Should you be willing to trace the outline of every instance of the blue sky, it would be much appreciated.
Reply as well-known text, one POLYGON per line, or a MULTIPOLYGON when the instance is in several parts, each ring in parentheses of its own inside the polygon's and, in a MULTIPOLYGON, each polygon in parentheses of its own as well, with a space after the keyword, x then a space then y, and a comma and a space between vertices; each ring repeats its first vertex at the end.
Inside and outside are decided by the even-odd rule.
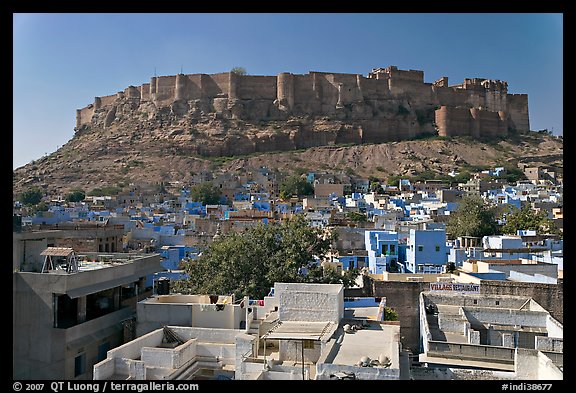
POLYGON ((146 14, 49 13, 45 14, 13 13, 13 169, 55 151, 73 137, 76 110, 93 102, 95 96, 111 95, 129 86, 147 83, 154 74, 164 75, 225 72, 236 66, 244 67, 251 75, 275 75, 281 72, 304 74, 313 71, 366 74, 374 68, 396 65, 401 69, 424 70, 424 82, 432 82, 443 76, 449 77, 450 84, 461 83, 465 77, 507 80, 509 93, 528 93, 531 130, 550 129, 556 134, 563 133, 563 15, 550 13, 488 14, 473 13, 373 14, 347 13, 323 14, 146 14))

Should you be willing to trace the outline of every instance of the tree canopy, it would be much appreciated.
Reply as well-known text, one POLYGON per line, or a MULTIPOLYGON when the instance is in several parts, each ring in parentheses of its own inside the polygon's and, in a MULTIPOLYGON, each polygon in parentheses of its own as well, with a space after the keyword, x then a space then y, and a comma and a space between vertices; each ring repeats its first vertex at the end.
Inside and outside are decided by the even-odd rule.
POLYGON ((190 188, 190 197, 193 201, 198 202, 202 202, 203 205, 214 204, 219 204, 221 197, 221 193, 220 189, 214 186, 209 181, 204 183, 198 184, 190 188))
POLYGON ((76 189, 78 190, 74 190, 68 194, 67 195, 65 199, 68 202, 79 202, 85 199, 86 196, 84 191, 80 189, 76 189))
POLYGON ((286 178, 280 185, 279 189, 281 198, 284 199, 290 198, 293 195, 311 195, 314 193, 314 189, 312 185, 305 179, 300 176, 293 175, 286 178))
POLYGON ((497 225, 495 209, 484 202, 482 198, 478 196, 465 196, 459 203, 457 210, 451 214, 447 226, 447 232, 454 238, 462 236, 469 236, 480 237, 498 234, 499 230, 497 225))
POLYGON ((528 204, 519 209, 515 207, 511 207, 510 211, 506 215, 506 224, 502 226, 502 232, 506 234, 516 234, 518 230, 535 230, 539 233, 548 233, 559 234, 559 230, 555 226, 552 220, 548 218, 545 210, 541 210, 538 212, 530 207, 528 204))
POLYGON ((41 200, 43 196, 43 193, 37 188, 33 188, 23 192, 20 197, 20 202, 25 205, 32 206, 38 204, 41 200))
POLYGON ((266 296, 275 282, 325 282, 350 284, 350 278, 359 272, 351 272, 344 277, 315 266, 314 257, 322 258, 330 248, 333 235, 325 233, 322 229, 310 227, 303 216, 298 216, 280 223, 260 224, 241 233, 232 232, 215 239, 198 258, 185 263, 185 268, 189 278, 177 281, 175 285, 175 290, 182 293, 201 294, 233 294, 237 297, 247 296, 260 299, 266 296), (302 269, 306 269, 309 274, 302 274, 302 269))
POLYGON ((238 75, 247 75, 247 72, 245 68, 243 67, 233 67, 230 72, 234 73, 238 75))
POLYGON ((367 216, 365 214, 357 212, 351 211, 347 213, 346 216, 349 220, 356 222, 367 222, 368 220, 367 216))

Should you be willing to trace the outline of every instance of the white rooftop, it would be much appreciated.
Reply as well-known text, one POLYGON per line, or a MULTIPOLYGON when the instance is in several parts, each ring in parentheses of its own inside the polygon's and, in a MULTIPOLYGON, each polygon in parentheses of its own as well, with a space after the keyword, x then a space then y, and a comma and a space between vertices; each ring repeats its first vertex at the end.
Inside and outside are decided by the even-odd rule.
MULTIPOLYGON (((367 356, 371 359, 377 359, 382 354, 392 360, 396 358, 392 352, 392 348, 399 348, 391 344, 400 340, 394 336, 398 333, 396 329, 383 329, 378 326, 370 326, 372 327, 359 330, 351 334, 343 334, 343 338, 338 351, 335 357, 331 363, 342 365, 356 365, 363 356, 367 356)), ((398 364, 392 364, 392 368, 399 368, 398 364)))

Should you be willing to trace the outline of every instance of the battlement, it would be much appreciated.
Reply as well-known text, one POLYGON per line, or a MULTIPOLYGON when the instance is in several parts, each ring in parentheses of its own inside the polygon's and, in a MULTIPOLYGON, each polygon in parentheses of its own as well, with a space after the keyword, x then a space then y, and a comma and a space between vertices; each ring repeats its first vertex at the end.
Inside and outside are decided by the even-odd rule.
MULTIPOLYGON (((291 117, 306 117, 311 118, 328 117, 360 124, 365 135, 371 135, 368 139, 378 141, 385 135, 392 140, 402 139, 433 130, 435 125, 434 110, 443 106, 447 108, 467 108, 496 113, 497 118, 504 118, 503 124, 490 121, 489 124, 498 124, 496 133, 511 127, 523 131, 529 126, 527 97, 523 95, 509 95, 507 82, 482 78, 466 78, 461 85, 448 86, 448 77, 443 77, 433 83, 424 83, 424 72, 419 70, 402 70, 395 66, 376 68, 366 75, 311 71, 307 74, 295 74, 284 72, 274 76, 240 75, 229 72, 214 74, 183 74, 151 77, 150 82, 137 86, 129 86, 125 90, 109 96, 96 97, 93 103, 77 111, 77 129, 102 122, 105 127, 113 123, 117 116, 117 110, 126 112, 138 108, 140 112, 155 113, 159 108, 168 107, 179 117, 186 111, 198 110, 204 113, 214 113, 223 118, 241 119, 262 121, 275 120, 285 120, 291 117)), ((439 117, 445 118, 454 112, 448 110, 439 117)))
POLYGON ((424 72, 419 70, 400 70, 395 66, 391 66, 384 68, 378 68, 374 69, 368 74, 368 78, 383 79, 392 79, 424 83, 424 72))

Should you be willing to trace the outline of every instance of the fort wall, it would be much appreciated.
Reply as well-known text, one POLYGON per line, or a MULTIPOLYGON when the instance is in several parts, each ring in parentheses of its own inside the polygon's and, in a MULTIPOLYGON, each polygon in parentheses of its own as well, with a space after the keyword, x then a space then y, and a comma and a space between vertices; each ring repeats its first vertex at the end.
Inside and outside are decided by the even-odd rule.
POLYGON ((521 131, 529 130, 528 96, 527 94, 507 94, 507 110, 509 114, 511 121, 511 127, 515 128, 516 130, 521 131))
MULTIPOLYGON (((525 131, 529 130, 528 101, 526 94, 508 94, 506 82, 479 78, 466 78, 462 84, 449 86, 447 76, 433 83, 425 83, 423 70, 400 70, 394 66, 372 70, 367 77, 357 74, 313 72, 304 75, 287 73, 281 73, 275 76, 240 75, 228 72, 216 74, 195 74, 152 77, 149 83, 130 87, 114 95, 96 97, 94 103, 77 111, 77 126, 90 125, 102 117, 94 117, 102 108, 113 107, 130 99, 131 105, 149 103, 158 108, 170 106, 175 102, 203 100, 203 107, 227 117, 250 120, 278 120, 290 117, 327 117, 353 124, 362 136, 362 141, 374 143, 406 139, 437 128, 439 136, 470 135, 475 137, 505 135, 509 128, 525 131)), ((108 108, 106 113, 115 113, 112 108, 108 108)), ((183 115, 181 111, 176 111, 175 115, 183 115)))
POLYGON ((507 135, 508 125, 508 120, 504 111, 496 112, 480 110, 476 108, 460 108, 441 106, 435 113, 435 122, 438 128, 439 136, 459 136, 468 135, 476 138, 503 136, 507 135))

